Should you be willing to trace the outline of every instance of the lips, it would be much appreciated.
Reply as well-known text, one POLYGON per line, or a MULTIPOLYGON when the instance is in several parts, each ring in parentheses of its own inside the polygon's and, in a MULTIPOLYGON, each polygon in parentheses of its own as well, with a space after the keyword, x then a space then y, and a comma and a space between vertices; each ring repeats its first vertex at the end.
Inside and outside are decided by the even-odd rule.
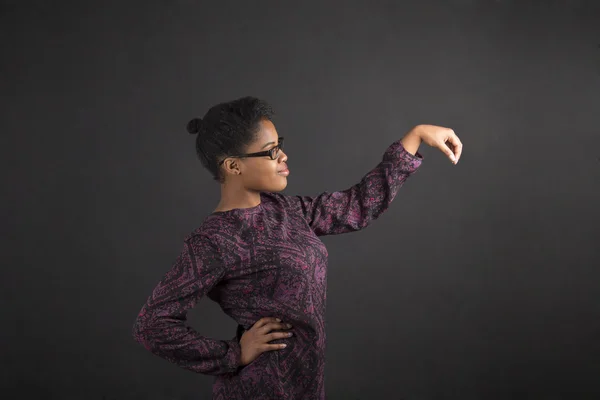
POLYGON ((277 174, 285 176, 289 175, 289 170, 286 165, 285 167, 284 165, 284 168, 277 171, 277 174))

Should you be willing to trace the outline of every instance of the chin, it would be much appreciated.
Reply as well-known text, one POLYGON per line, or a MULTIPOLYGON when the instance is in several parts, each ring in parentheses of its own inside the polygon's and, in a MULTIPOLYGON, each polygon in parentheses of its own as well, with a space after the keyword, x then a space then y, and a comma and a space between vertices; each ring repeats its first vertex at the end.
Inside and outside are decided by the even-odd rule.
POLYGON ((281 183, 277 185, 273 185, 270 189, 269 191, 274 192, 278 192, 284 190, 287 186, 287 178, 284 178, 284 181, 281 183))

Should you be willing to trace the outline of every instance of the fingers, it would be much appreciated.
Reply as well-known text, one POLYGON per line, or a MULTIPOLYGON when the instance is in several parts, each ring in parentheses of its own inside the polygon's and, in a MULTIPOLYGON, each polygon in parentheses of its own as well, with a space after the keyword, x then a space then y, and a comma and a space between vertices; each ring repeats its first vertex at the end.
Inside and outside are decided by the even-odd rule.
POLYGON ((437 146, 455 165, 457 161, 456 156, 455 156, 453 151, 447 146, 445 142, 442 141, 440 144, 439 142, 437 146))
POLYGON ((291 329, 292 325, 288 323, 282 323, 280 319, 273 317, 265 317, 256 322, 252 328, 254 332, 254 340, 256 344, 261 351, 276 350, 286 347, 286 344, 272 344, 268 342, 278 339, 288 338, 292 336, 292 332, 281 332, 281 330, 291 329))
POLYGON ((275 340, 290 338, 293 334, 290 332, 280 332, 283 330, 292 328, 292 325, 288 323, 282 323, 280 318, 273 317, 264 317, 257 321, 249 330, 245 331, 240 339, 241 349, 241 356, 240 361, 241 365, 247 365, 251 363, 261 354, 267 351, 282 350, 288 345, 285 343, 268 343, 275 340))
POLYGON ((257 338, 264 348, 268 350, 275 350, 280 349, 285 347, 285 345, 279 344, 274 344, 268 343, 274 340, 281 339, 289 338, 294 334, 291 332, 281 332, 281 330, 293 328, 291 324, 287 323, 270 322, 265 325, 256 331, 261 335, 259 338, 257 338))
POLYGON ((274 330, 280 330, 287 329, 291 328, 291 324, 282 323, 274 322, 270 322, 265 325, 258 330, 262 334, 266 334, 274 330))
POLYGON ((280 350, 286 347, 288 345, 284 343, 282 344, 267 344, 263 345, 262 349, 260 349, 264 352, 265 351, 280 350))
POLYGON ((273 344, 268 342, 279 339, 283 339, 291 337, 294 334, 291 332, 273 332, 273 333, 265 335, 262 338, 264 341, 261 347, 263 351, 274 350, 279 350, 286 347, 288 345, 284 343, 273 344))
POLYGON ((457 136, 452 129, 447 129, 446 134, 443 136, 441 141, 437 143, 437 147, 455 164, 457 163, 461 155, 462 151, 462 144, 460 140, 457 136))
POLYGON ((462 143, 458 137, 454 132, 455 131, 451 130, 451 134, 448 138, 448 140, 453 147, 453 154, 455 157, 455 162, 456 164, 459 160, 462 152, 462 147, 463 147, 462 143))
POLYGON ((278 339, 287 338, 292 336, 294 334, 291 332, 273 332, 273 333, 266 335, 265 334, 266 341, 270 342, 271 341, 278 339))
POLYGON ((277 322, 281 322, 282 321, 278 318, 274 317, 264 317, 257 321, 253 326, 253 328, 260 328, 264 326, 269 323, 277 322))

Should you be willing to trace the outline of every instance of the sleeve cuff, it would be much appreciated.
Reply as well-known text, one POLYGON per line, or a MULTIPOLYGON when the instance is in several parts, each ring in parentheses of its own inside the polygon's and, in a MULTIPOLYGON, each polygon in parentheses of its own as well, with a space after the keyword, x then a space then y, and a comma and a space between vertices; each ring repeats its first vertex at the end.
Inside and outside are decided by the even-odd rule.
POLYGON ((228 371, 233 372, 238 371, 241 366, 241 346, 237 339, 229 340, 223 341, 227 344, 228 348, 227 353, 225 357, 225 367, 228 371))
POLYGON ((421 164, 423 160, 423 157, 421 153, 417 151, 414 155, 408 152, 404 147, 400 139, 389 146, 385 154, 383 159, 389 161, 393 160, 393 162, 402 164, 402 169, 406 170, 410 172, 414 172, 421 164))
POLYGON ((417 151, 414 155, 407 151, 403 146, 401 141, 398 141, 400 154, 404 157, 406 157, 409 159, 421 161, 423 158, 422 154, 417 150, 417 151))

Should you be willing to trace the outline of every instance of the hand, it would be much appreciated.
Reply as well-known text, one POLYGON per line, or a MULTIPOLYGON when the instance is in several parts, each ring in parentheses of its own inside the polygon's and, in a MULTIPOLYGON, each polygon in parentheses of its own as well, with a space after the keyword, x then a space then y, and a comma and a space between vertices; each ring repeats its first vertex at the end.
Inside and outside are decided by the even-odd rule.
POLYGON ((275 330, 289 329, 292 325, 282 323, 279 319, 271 317, 264 317, 258 321, 247 331, 242 335, 240 340, 241 350, 241 365, 244 366, 251 363, 263 352, 275 350, 281 350, 287 346, 284 344, 269 344, 268 342, 277 339, 292 337, 292 332, 278 332, 268 333, 275 330))
POLYGON ((419 125, 412 129, 410 133, 416 135, 424 142, 430 146, 438 148, 455 164, 457 164, 461 155, 463 145, 452 129, 433 125, 419 125))

